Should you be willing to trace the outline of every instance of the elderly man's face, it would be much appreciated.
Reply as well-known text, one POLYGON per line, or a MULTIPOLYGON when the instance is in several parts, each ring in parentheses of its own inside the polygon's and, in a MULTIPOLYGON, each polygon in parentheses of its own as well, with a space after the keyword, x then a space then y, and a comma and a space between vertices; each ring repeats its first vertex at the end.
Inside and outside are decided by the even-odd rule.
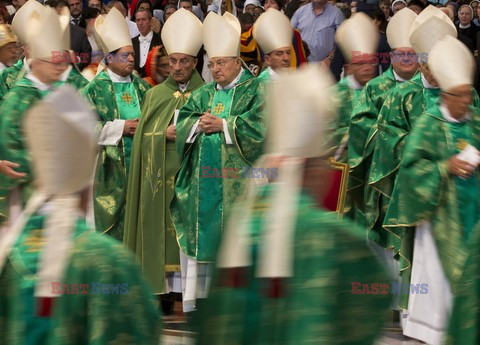
POLYGON ((140 33, 144 36, 146 36, 151 30, 151 18, 148 12, 144 11, 140 11, 136 14, 135 18, 138 29, 140 33))
POLYGON ((457 119, 462 119, 467 113, 472 102, 472 89, 471 85, 463 85, 448 90, 448 92, 442 90, 442 98, 451 115, 457 119))
POLYGON ((196 58, 187 54, 178 53, 174 53, 169 55, 169 60, 170 74, 175 81, 180 84, 184 84, 188 82, 192 75, 193 71, 196 66, 197 62, 196 58))
POLYGON ((238 75, 241 69, 241 62, 240 58, 234 57, 216 57, 210 59, 208 66, 216 83, 223 87, 224 87, 231 83, 238 75))

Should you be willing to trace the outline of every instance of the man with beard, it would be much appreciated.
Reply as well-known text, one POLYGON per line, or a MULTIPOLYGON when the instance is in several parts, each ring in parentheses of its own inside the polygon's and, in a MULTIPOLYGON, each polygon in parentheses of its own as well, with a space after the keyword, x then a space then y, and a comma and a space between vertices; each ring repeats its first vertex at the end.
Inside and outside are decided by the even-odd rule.
POLYGON ((131 166, 127 194, 126 222, 124 242, 136 255, 143 268, 144 274, 153 286, 155 294, 166 294, 172 292, 181 293, 179 248, 177 242, 175 229, 171 220, 169 208, 174 192, 174 178, 180 166, 176 150, 176 128, 175 123, 179 110, 187 101, 193 92, 205 84, 195 68, 197 61, 196 56, 202 44, 202 23, 192 12, 180 8, 167 21, 162 31, 162 40, 168 55, 170 67, 170 75, 165 82, 149 90, 146 94, 142 109, 142 115, 133 141, 131 166))

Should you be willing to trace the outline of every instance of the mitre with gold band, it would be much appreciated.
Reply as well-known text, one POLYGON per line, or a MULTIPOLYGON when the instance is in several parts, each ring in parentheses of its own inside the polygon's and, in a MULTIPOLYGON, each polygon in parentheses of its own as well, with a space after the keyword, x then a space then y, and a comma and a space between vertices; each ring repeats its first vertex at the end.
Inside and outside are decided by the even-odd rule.
POLYGON ((428 57, 428 66, 433 76, 442 90, 447 91, 460 86, 469 85, 473 84, 475 72, 475 61, 473 56, 469 49, 461 42, 457 39, 451 36, 446 36, 435 44, 431 50, 428 57))
POLYGON ((409 36, 410 28, 417 16, 413 11, 408 8, 403 8, 392 17, 388 24, 386 32, 387 38, 388 43, 392 49, 403 48, 412 48, 409 40, 409 36))
POLYGON ((203 24, 202 36, 204 45, 209 58, 220 57, 240 57, 240 42, 241 28, 237 18, 230 18, 231 14, 226 12, 223 17, 211 11, 207 16, 203 24))
POLYGON ((59 16, 53 8, 47 7, 44 10, 42 15, 35 11, 31 13, 27 27, 29 34, 27 38, 27 42, 29 46, 29 58, 38 59, 51 62, 59 62, 59 59, 65 59, 63 61, 67 62, 68 61, 63 56, 64 52, 70 48, 70 40, 65 40, 64 30, 62 28, 59 16))
POLYGON ((29 31, 28 27, 29 21, 31 15, 35 10, 40 16, 45 8, 45 7, 41 5, 38 1, 34 0, 29 0, 16 12, 12 22, 12 28, 21 43, 26 44, 27 42, 29 31))
POLYGON ((447 36, 457 38, 457 31, 455 26, 448 16, 442 11, 435 7, 430 5, 417 16, 411 27, 409 37, 411 45, 417 54, 421 54, 420 58, 420 62, 426 62, 427 57, 434 45, 440 40, 447 36))
POLYGON ((346 20, 341 24, 336 33, 335 39, 345 58, 349 63, 362 62, 366 62, 363 57, 367 54, 366 56, 371 57, 377 51, 379 39, 378 31, 371 18, 363 13, 357 13, 352 15, 352 17, 346 20))
POLYGON ((191 12, 181 8, 172 14, 162 29, 161 38, 168 55, 175 53, 180 53, 195 56, 197 55, 203 43, 202 40, 202 22, 191 12))
POLYGON ((0 48, 10 43, 14 43, 17 42, 17 38, 13 32, 11 26, 7 24, 0 24, 0 48))
POLYGON ((268 54, 275 50, 290 47, 292 43, 293 29, 288 18, 281 12, 272 8, 270 8, 259 17, 253 26, 253 37, 264 53, 268 54))
POLYGON ((107 15, 98 17, 95 21, 94 28, 101 41, 100 45, 104 53, 110 53, 126 46, 132 46, 132 43, 128 26, 123 15, 116 8, 112 8, 107 15))

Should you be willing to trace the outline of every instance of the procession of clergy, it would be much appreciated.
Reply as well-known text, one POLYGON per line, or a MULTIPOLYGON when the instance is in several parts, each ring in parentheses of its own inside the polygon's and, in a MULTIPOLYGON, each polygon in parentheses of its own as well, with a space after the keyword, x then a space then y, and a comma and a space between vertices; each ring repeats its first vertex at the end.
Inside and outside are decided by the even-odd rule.
POLYGON ((61 13, 30 0, 16 14, 11 27, 1 26, 0 40, 19 40, 24 46, 24 58, 2 72, 0 124, 0 344, 158 344, 162 327, 161 314, 171 314, 180 303, 198 344, 374 344, 393 309, 399 313, 403 335, 430 344, 480 344, 480 229, 476 226, 479 212, 480 100, 472 86, 475 63, 470 51, 458 40, 455 26, 445 13, 431 5, 418 15, 406 7, 394 15, 386 28, 392 67, 375 78, 378 33, 370 17, 358 12, 339 26, 334 40, 348 62, 342 80, 336 84, 327 68, 311 63, 294 70, 290 66, 293 31, 289 19, 279 10, 269 9, 254 23, 253 38, 264 54, 265 70, 256 78, 239 58, 241 27, 236 17, 227 12, 223 16, 210 12, 203 23, 192 13, 180 8, 164 25, 161 36, 171 68, 167 80, 153 88, 133 73, 134 51, 125 17, 115 8, 95 20, 95 36, 105 54, 96 76, 89 83, 68 60, 58 61, 70 51, 68 10, 61 13), (349 165, 345 206, 333 213, 324 209, 321 202, 332 184, 331 160, 349 165), (214 82, 206 84, 196 70, 197 55, 203 44, 214 82), (392 282, 399 282, 408 293, 392 294, 392 282), (415 293, 415 286, 423 286, 423 293, 415 293))

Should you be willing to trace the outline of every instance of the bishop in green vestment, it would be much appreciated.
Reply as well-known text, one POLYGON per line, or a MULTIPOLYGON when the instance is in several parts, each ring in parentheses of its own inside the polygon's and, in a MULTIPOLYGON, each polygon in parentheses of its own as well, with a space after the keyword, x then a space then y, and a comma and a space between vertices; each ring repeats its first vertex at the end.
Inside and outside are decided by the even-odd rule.
POLYGON ((82 215, 86 211, 82 206, 88 197, 88 187, 95 164, 98 147, 94 129, 96 119, 88 104, 76 94, 74 89, 66 87, 49 95, 30 110, 24 121, 24 129, 36 174, 34 195, 14 226, 9 227, 0 239, 0 343, 33 345, 46 344, 158 344, 159 316, 148 286, 142 279, 134 260, 117 241, 94 232, 86 225, 82 215), (54 122, 56 131, 48 131, 54 122))
POLYGON ((128 28, 123 15, 114 7, 106 16, 96 23, 95 29, 101 40, 107 68, 98 74, 85 88, 83 92, 86 97, 96 109, 100 119, 98 127, 101 131, 99 141, 101 147, 94 185, 93 206, 96 230, 102 233, 107 233, 119 241, 123 241, 125 218, 125 210, 128 182, 128 177, 133 139, 141 113, 141 108, 146 92, 151 87, 148 83, 132 74, 134 69, 134 52, 128 28), (112 29, 117 34, 111 35, 112 29))
POLYGON ((349 128, 348 151, 348 162, 350 169, 348 192, 352 200, 356 211, 355 218, 360 223, 366 225, 368 238, 385 248, 386 239, 382 237, 381 224, 372 223, 370 214, 374 212, 379 205, 373 201, 377 199, 377 192, 368 187, 368 178, 372 155, 375 145, 374 141, 377 133, 377 122, 378 114, 388 94, 397 84, 410 80, 417 71, 418 65, 415 52, 411 47, 408 32, 402 28, 409 27, 416 17, 415 13, 407 8, 401 10, 388 27, 387 34, 387 39, 392 50, 390 54, 391 62, 390 68, 378 77, 373 79, 366 84, 353 111, 349 128))
POLYGON ((245 199, 235 205, 230 224, 223 237, 217 261, 217 270, 209 299, 200 303, 198 309, 198 343, 212 345, 230 343, 241 345, 262 344, 373 344, 380 331, 387 312, 390 298, 387 291, 373 290, 388 282, 388 276, 378 259, 366 244, 363 231, 348 221, 340 221, 335 214, 324 211, 318 202, 329 187, 330 181, 323 156, 327 121, 336 112, 332 89, 328 82, 329 72, 310 66, 289 75, 280 76, 277 88, 271 88, 267 102, 268 120, 271 125, 266 150, 268 157, 282 157, 279 163, 271 163, 278 171, 278 178, 271 184, 253 187, 245 199), (299 127, 296 109, 302 109, 302 121, 299 127), (322 95, 322 102, 318 102, 318 95, 307 91, 312 88, 322 95), (309 126, 310 131, 300 131, 301 126, 309 126))
POLYGON ((169 55, 170 75, 163 83, 149 90, 146 94, 142 109, 142 114, 133 143, 128 188, 127 192, 126 221, 124 240, 125 245, 134 252, 143 269, 144 275, 152 284, 156 294, 182 291, 175 289, 175 271, 180 279, 180 259, 176 233, 170 214, 170 205, 174 192, 174 179, 179 167, 179 161, 176 149, 175 122, 179 111, 194 91, 200 88, 204 83, 200 75, 195 68, 197 61, 196 56, 202 44, 200 32, 201 23, 196 16, 183 9, 170 16, 168 23, 162 30, 162 40, 169 55), (166 278, 170 280, 166 285, 166 278))
POLYGON ((54 64, 47 66, 47 63, 40 60, 33 60, 31 63, 31 71, 17 82, 15 82, 13 87, 2 101, 0 108, 1 113, 0 120, 0 150, 2 158, 20 164, 18 171, 28 174, 23 178, 19 179, 11 179, 4 176, 0 176, 0 224, 7 221, 8 217, 8 211, 7 198, 13 190, 19 187, 21 192, 21 205, 23 207, 31 192, 32 171, 30 171, 30 159, 25 147, 21 126, 24 115, 28 109, 54 89, 64 84, 68 84, 80 89, 87 84, 87 80, 82 76, 74 71, 71 66, 64 64, 54 64))
MULTIPOLYGON (((474 258, 478 256, 478 231, 480 179, 478 171, 480 139, 480 112, 473 106, 472 71, 474 60, 467 48, 455 38, 448 36, 436 44, 429 55, 428 65, 442 92, 440 105, 429 108, 418 119, 409 135, 385 220, 383 225, 401 238, 415 237, 412 272, 412 284, 415 276, 424 282, 432 270, 427 261, 438 256, 439 266, 437 276, 444 275, 452 295, 460 304, 454 299, 453 314, 448 308, 449 292, 442 285, 435 288, 447 291, 436 300, 417 301, 421 312, 427 305, 431 313, 418 313, 411 322, 418 331, 409 336, 431 343, 429 336, 442 337, 447 325, 438 320, 447 320, 450 314, 450 342, 456 344, 473 344, 478 342, 468 336, 478 337, 478 322, 466 316, 473 315, 478 318, 478 294, 476 276, 467 265, 477 265, 474 258), (430 250, 423 254, 426 249, 418 245, 430 233, 425 230, 425 223, 430 224, 435 251, 430 250), (445 73, 445 67, 452 59, 459 61, 455 69, 445 73), (415 258, 423 255, 424 259, 417 262, 415 258), (416 227, 415 234, 408 234, 416 227), (431 318, 432 312, 439 317, 431 318), (420 331, 427 326, 428 332, 420 331), (416 321, 421 325, 415 327, 416 321)), ((415 312, 415 303, 408 302, 409 315, 415 312)))
POLYGON ((244 190, 245 182, 241 177, 243 171, 251 167, 261 154, 265 130, 265 124, 262 118, 263 100, 263 84, 246 69, 241 68, 239 58, 227 62, 237 73, 232 80, 225 82, 223 86, 214 82, 204 86, 194 93, 180 111, 177 126, 177 150, 181 163, 176 179, 175 194, 171 207, 171 211, 180 247, 184 254, 201 262, 213 262, 224 224, 235 199, 244 190), (201 117, 209 113, 221 121, 217 130, 201 129, 199 122, 201 117))

